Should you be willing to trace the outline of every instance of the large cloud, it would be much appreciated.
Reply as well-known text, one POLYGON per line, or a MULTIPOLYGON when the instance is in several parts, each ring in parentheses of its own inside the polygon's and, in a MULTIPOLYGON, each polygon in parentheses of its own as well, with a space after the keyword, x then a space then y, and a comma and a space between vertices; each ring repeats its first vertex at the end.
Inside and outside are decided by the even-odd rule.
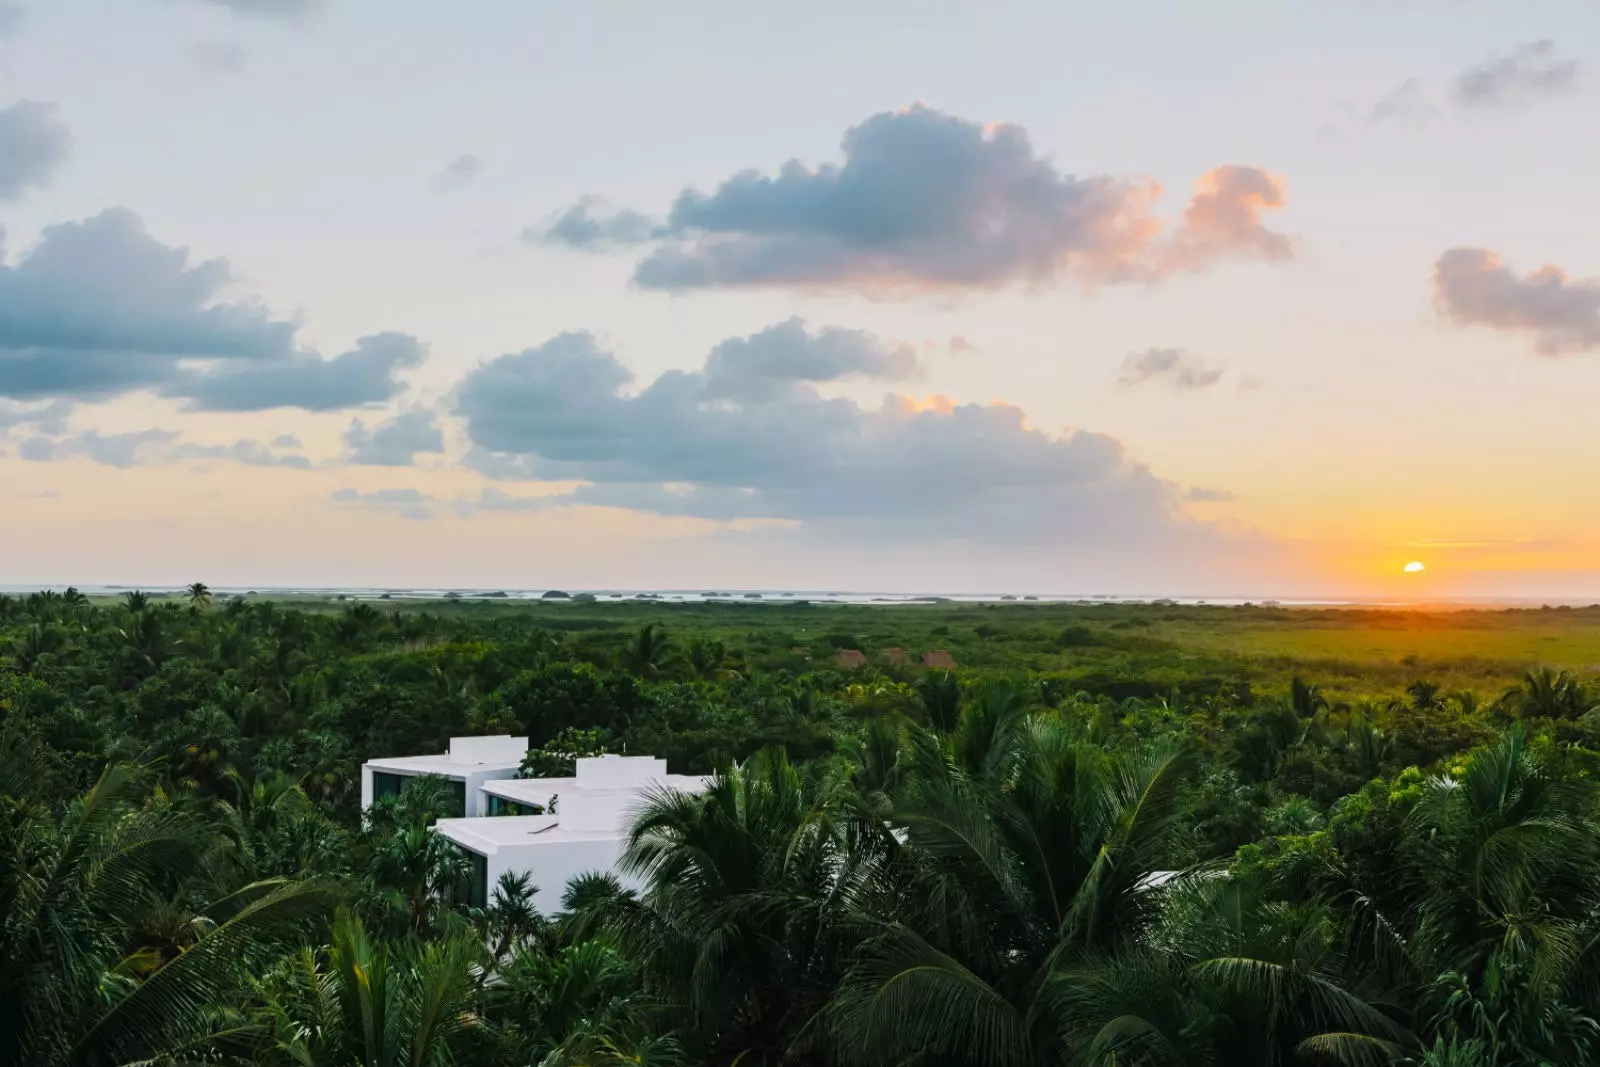
POLYGON ((387 466, 410 466, 419 452, 440 453, 444 451, 443 434, 430 411, 418 410, 403 413, 388 422, 369 428, 360 418, 353 420, 343 439, 349 450, 348 463, 387 466))
POLYGON ((711 194, 688 188, 678 196, 665 220, 652 228, 636 211, 601 216, 592 199, 583 200, 533 237, 582 248, 659 241, 638 265, 634 280, 643 287, 677 290, 709 287, 788 286, 859 290, 881 296, 932 289, 990 289, 1018 283, 1042 287, 1072 273, 1091 281, 1151 280, 1177 269, 1199 269, 1225 257, 1283 259, 1288 245, 1259 226, 1260 210, 1283 204, 1281 182, 1257 168, 1229 167, 1212 172, 1183 224, 1167 237, 1149 207, 1160 190, 1151 182, 1104 176, 1075 177, 1037 153, 1019 125, 984 125, 919 105, 872 116, 843 135, 843 164, 815 167, 791 159, 772 177, 750 169, 730 177, 711 194))
POLYGON ((1436 261, 1434 273, 1435 300, 1440 313, 1458 323, 1528 334, 1541 354, 1555 355, 1600 349, 1600 279, 1572 280, 1559 268, 1551 265, 1519 277, 1496 253, 1482 248, 1462 248, 1447 249, 1436 261))
POLYGON ((701 372, 667 372, 633 394, 628 370, 588 334, 563 334, 537 348, 495 359, 469 375, 459 391, 459 410, 480 453, 478 467, 493 474, 587 483, 556 502, 600 505, 712 519, 782 519, 845 525, 901 536, 1060 543, 1170 532, 1177 523, 1177 491, 1128 459, 1116 439, 1082 431, 1053 435, 1029 427, 1021 410, 1008 405, 955 404, 938 398, 926 404, 890 394, 876 409, 821 394, 810 382, 852 374, 894 375, 900 368, 843 367, 792 349, 807 346, 821 354, 838 341, 826 331, 794 340, 798 324, 789 323, 718 348, 701 372), (776 391, 727 392, 718 388, 730 364, 763 365, 751 353, 765 349, 781 336, 807 377, 776 391))
POLYGON ((187 250, 163 244, 147 233, 138 216, 118 207, 80 222, 47 226, 31 253, 9 264, 0 258, 0 396, 97 398, 146 387, 191 400, 199 409, 248 410, 284 405, 323 409, 387 400, 401 389, 391 373, 421 360, 421 345, 404 335, 384 334, 363 339, 353 351, 329 361, 296 346, 297 323, 275 318, 256 304, 223 301, 233 282, 228 263, 219 259, 191 263, 187 250))
POLYGON ((1556 59, 1554 42, 1547 39, 1519 45, 1508 55, 1489 60, 1457 76, 1452 86, 1452 96, 1459 106, 1476 108, 1502 106, 1523 103, 1539 97, 1572 90, 1577 84, 1578 66, 1577 61, 1556 59))
MULTIPOLYGON (((0 110, 0 201, 16 199, 31 189, 42 186, 69 155, 72 144, 71 136, 59 119, 54 105, 36 101, 24 100, 0 110)), ((3 10, 0 10, 0 23, 4 20, 3 10)))

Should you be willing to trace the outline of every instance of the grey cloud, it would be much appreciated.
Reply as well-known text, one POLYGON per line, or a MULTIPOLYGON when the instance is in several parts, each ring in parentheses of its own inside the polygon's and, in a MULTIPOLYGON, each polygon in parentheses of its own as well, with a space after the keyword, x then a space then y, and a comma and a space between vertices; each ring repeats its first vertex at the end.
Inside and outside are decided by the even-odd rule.
POLYGON ((421 520, 431 518, 434 498, 415 489, 386 489, 364 492, 349 488, 344 488, 331 493, 330 500, 341 506, 393 512, 406 519, 421 520))
POLYGON ((1600 349, 1600 279, 1572 280, 1559 268, 1551 265, 1520 277, 1495 253, 1487 249, 1459 247, 1445 251, 1436 261, 1433 280, 1438 313, 1460 325, 1472 325, 1531 335, 1538 353, 1549 356, 1600 349))
POLYGON ((1430 123, 1438 116, 1438 110, 1428 97, 1419 80, 1411 77, 1373 104, 1366 118, 1369 125, 1384 125, 1389 124, 1407 127, 1420 127, 1430 123))
POLYGON ((599 251, 635 244, 648 240, 656 230, 656 224, 646 216, 631 210, 611 210, 598 197, 586 196, 559 214, 553 221, 542 227, 529 227, 523 230, 523 241, 532 244, 556 244, 583 250, 599 251))
POLYGON ((456 513, 467 516, 480 512, 532 513, 575 503, 570 494, 554 494, 539 496, 513 496, 493 487, 488 487, 482 490, 478 498, 458 500, 456 504, 456 513))
POLYGON ((20 3, 10 2, 6 0, 0 0, 0 41, 16 34, 27 20, 28 14, 28 9, 20 3))
POLYGON ((302 447, 301 442, 297 435, 290 433, 286 433, 275 436, 269 443, 271 447, 278 448, 298 449, 302 447))
POLYGON ((472 183, 484 171, 484 163, 480 157, 472 154, 464 154, 455 158, 441 171, 432 178, 430 185, 434 192, 447 192, 461 189, 472 183))
POLYGON ((36 434, 22 441, 18 453, 26 460, 37 462, 55 462, 78 458, 119 468, 168 464, 194 460, 217 459, 253 466, 275 466, 310 470, 311 464, 305 457, 282 452, 253 440, 239 440, 227 445, 206 445, 182 441, 179 432, 155 428, 142 431, 106 434, 91 430, 71 436, 36 434))
POLYGON ((219 259, 190 264, 186 250, 161 244, 145 232, 142 222, 126 209, 111 209, 84 221, 47 226, 34 250, 13 265, 0 264, 0 395, 19 397, 58 395, 97 396, 153 384, 176 375, 180 359, 266 359, 290 355, 295 324, 272 320, 258 308, 213 302, 231 279, 227 264, 219 259))
POLYGON ((284 405, 323 410, 387 400, 401 389, 391 373, 420 361, 424 349, 415 339, 395 333, 364 337, 354 350, 329 361, 295 345, 298 323, 274 318, 257 304, 221 302, 233 280, 228 263, 220 259, 192 262, 186 249, 165 245, 148 234, 141 220, 128 210, 115 207, 83 221, 49 226, 27 256, 9 263, 0 258, 0 396, 22 399, 53 397, 94 398, 147 388, 191 400, 192 409, 253 410, 284 405))
POLYGON ((1259 210, 1283 204, 1277 180, 1254 168, 1226 168, 1212 173, 1220 187, 1193 217, 1208 229, 1191 233, 1188 222, 1168 237, 1148 208, 1159 190, 1150 182, 1102 176, 1075 178, 1035 151, 1021 126, 977 123, 918 105, 873 116, 844 133, 842 164, 813 167, 792 159, 772 177, 750 169, 731 176, 710 194, 687 188, 677 197, 664 223, 653 228, 638 213, 599 215, 590 201, 581 201, 534 238, 584 247, 660 242, 636 265, 635 284, 661 289, 774 286, 853 290, 880 297, 942 289, 993 289, 1015 284, 1046 286, 1072 274, 1094 282, 1154 281, 1176 269, 1200 269, 1226 257, 1283 259, 1282 239, 1259 228, 1259 210))
POLYGON ((54 433, 72 411, 72 404, 62 401, 38 404, 26 404, 0 399, 0 431, 21 426, 38 426, 41 433, 54 433))
POLYGON ((1153 381, 1161 381, 1179 389, 1196 390, 1215 385, 1221 378, 1223 371, 1206 363, 1203 359, 1181 349, 1169 348, 1153 348, 1140 352, 1130 352, 1124 357, 1118 382, 1126 388, 1153 381))
POLYGON ((1224 502, 1236 500, 1238 495, 1230 491, 1196 486, 1192 486, 1184 493, 1184 499, 1191 502, 1224 502))
POLYGON ((729 339, 719 344, 709 353, 704 370, 706 399, 766 399, 799 383, 824 382, 850 378, 904 382, 918 371, 916 354, 909 345, 886 343, 866 331, 827 327, 814 334, 808 333, 802 320, 796 317, 747 337, 729 339))
POLYGON ((52 462, 82 457, 98 463, 120 468, 132 467, 148 461, 147 455, 154 449, 175 442, 180 435, 173 431, 151 429, 137 432, 103 435, 93 430, 68 438, 52 439, 41 434, 25 439, 18 448, 22 459, 37 462, 52 462))
POLYGON ((220 459, 251 466, 269 466, 308 470, 313 466, 306 457, 274 451, 275 443, 272 447, 253 440, 239 440, 229 445, 204 445, 185 443, 175 446, 165 460, 169 462, 197 459, 220 459))
POLYGON ((200 373, 185 376, 162 389, 164 395, 188 399, 190 410, 233 411, 256 411, 279 407, 296 407, 312 411, 325 411, 383 402, 397 395, 404 386, 393 377, 399 370, 416 366, 425 358, 426 348, 407 334, 386 333, 359 338, 354 349, 329 360, 303 354, 288 359, 225 364, 200 373))
POLYGON ((1452 97, 1458 105, 1470 108, 1496 107, 1524 103, 1536 98, 1571 90, 1577 85, 1578 67, 1576 60, 1557 60, 1553 41, 1546 39, 1520 45, 1507 55, 1490 60, 1461 74, 1452 84, 1452 97))
POLYGON ((370 428, 360 419, 354 419, 343 437, 349 452, 347 459, 349 463, 388 466, 411 466, 418 452, 440 453, 444 451, 443 434, 430 411, 418 410, 404 413, 390 421, 370 428))
POLYGON ((0 201, 17 199, 30 190, 42 187, 71 153, 72 139, 64 124, 59 119, 55 105, 39 101, 23 100, 0 110, 0 201))
POLYGON ((1178 524, 1176 490, 1127 458, 1119 441, 1082 430, 1055 436, 1027 427, 1023 413, 1013 406, 936 403, 924 406, 891 394, 878 409, 821 395, 804 383, 778 392, 709 398, 710 370, 666 373, 631 394, 632 375, 588 334, 564 334, 537 348, 492 360, 469 375, 459 390, 459 408, 476 449, 468 461, 497 476, 587 482, 571 493, 526 508, 566 504, 615 507, 715 519, 781 519, 869 530, 877 535, 1058 543, 1169 532, 1178 524))

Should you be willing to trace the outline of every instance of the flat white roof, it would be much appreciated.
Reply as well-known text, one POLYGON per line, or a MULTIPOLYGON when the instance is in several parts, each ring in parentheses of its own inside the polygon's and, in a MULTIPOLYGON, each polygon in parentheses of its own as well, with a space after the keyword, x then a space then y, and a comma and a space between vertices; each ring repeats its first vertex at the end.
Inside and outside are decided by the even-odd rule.
POLYGON ((536 816, 506 816, 452 819, 439 819, 436 824, 438 831, 451 840, 480 854, 493 855, 504 849, 515 850, 559 842, 621 840, 624 835, 615 831, 575 831, 561 826, 559 816, 540 815, 536 816))
POLYGON ((617 796, 642 795, 649 791, 663 788, 689 792, 702 792, 712 779, 700 776, 670 774, 635 785, 591 787, 584 786, 576 777, 523 779, 517 778, 492 780, 481 784, 483 792, 518 803, 545 804, 554 795, 617 796))
POLYGON ((363 766, 376 771, 406 775, 438 775, 443 777, 464 780, 469 776, 487 771, 496 772, 517 770, 521 764, 521 758, 492 762, 466 762, 454 759, 447 753, 414 756, 376 758, 367 761, 363 766))

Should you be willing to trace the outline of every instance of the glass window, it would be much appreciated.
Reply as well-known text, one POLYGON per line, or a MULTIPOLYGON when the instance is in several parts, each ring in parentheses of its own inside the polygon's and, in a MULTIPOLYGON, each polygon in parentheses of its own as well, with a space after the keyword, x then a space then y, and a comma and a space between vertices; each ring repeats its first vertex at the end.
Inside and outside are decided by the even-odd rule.
POLYGON ((469 869, 465 876, 465 884, 457 886, 457 897, 468 905, 475 907, 486 907, 488 902, 488 877, 486 856, 465 848, 460 849, 469 862, 469 869))
POLYGON ((464 781, 454 780, 448 782, 449 789, 447 794, 450 799, 450 810, 447 817, 464 817, 466 813, 466 786, 464 781))
POLYGON ((376 801, 384 798, 398 795, 404 786, 405 776, 390 773, 374 771, 373 776, 373 794, 372 799, 376 801))

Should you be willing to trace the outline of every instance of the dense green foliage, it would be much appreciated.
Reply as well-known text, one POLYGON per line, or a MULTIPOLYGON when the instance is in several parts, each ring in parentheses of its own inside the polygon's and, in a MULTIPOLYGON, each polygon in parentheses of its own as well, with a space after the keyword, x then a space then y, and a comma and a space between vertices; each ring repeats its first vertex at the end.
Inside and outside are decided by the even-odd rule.
POLYGON ((1585 635, 1594 611, 1397 617, 1434 652, 1342 660, 1352 629, 1396 630, 1386 616, 1268 609, 1009 604, 876 607, 759 604, 455 603, 434 608, 226 601, 197 583, 176 600, 135 593, 99 605, 69 591, 0 601, 0 1066, 127 1064, 761 1064, 1074 1065, 1407 1063, 1459 1067, 1590 1063, 1600 1058, 1600 693, 1577 657, 1484 656, 1481 633, 1585 635), (482 908, 461 894, 465 858, 429 828, 447 795, 427 781, 360 813, 357 783, 364 758, 441 751, 452 734, 528 733, 531 775, 563 774, 579 754, 622 749, 666 756, 675 772, 717 773, 705 796, 661 795, 637 819, 626 863, 648 888, 635 894, 602 874, 562 886, 505 878, 482 908), (923 671, 918 653, 949 649, 957 671, 923 671), (1471 654, 1442 655, 1440 633, 1471 633, 1471 654), (865 667, 835 667, 840 649, 866 652, 865 667))

